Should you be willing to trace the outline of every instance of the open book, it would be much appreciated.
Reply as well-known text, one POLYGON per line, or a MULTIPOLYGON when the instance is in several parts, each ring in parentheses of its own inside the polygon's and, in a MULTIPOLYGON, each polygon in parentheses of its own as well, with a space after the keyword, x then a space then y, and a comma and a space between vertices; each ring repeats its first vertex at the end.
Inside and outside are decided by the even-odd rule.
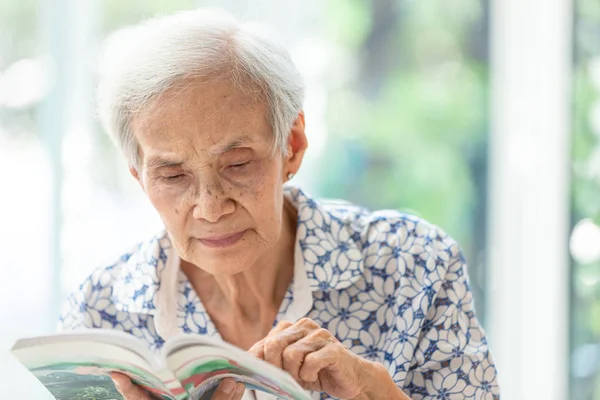
POLYGON ((117 331, 93 329, 18 340, 11 350, 13 354, 52 394, 58 400, 103 399, 122 399, 121 395, 117 392, 109 375, 112 372, 119 372, 129 376, 133 382, 147 390, 151 398, 175 400, 186 399, 209 399, 221 379, 229 377, 246 384, 246 388, 266 392, 285 400, 310 400, 310 397, 290 375, 236 347, 217 340, 196 335, 182 334, 168 340, 158 354, 153 353, 138 339, 131 335, 117 331))

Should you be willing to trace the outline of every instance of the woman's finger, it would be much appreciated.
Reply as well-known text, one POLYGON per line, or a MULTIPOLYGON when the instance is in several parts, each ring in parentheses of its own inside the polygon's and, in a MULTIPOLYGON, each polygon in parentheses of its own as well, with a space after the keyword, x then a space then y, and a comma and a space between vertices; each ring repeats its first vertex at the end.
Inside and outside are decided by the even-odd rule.
POLYGON ((118 373, 111 373, 111 377, 114 383, 116 388, 123 397, 127 400, 151 400, 147 393, 140 387, 132 383, 130 379, 125 375, 118 373))
POLYGON ((285 321, 280 321, 276 326, 276 327, 271 330, 267 336, 256 343, 247 351, 256 357, 261 359, 265 359, 264 348, 264 343, 269 337, 278 333, 293 325, 291 322, 285 321))
POLYGON ((289 321, 281 320, 283 321, 278 322, 278 324, 270 331, 269 335, 273 333, 276 333, 284 330, 293 325, 293 323, 289 321))
POLYGON ((342 344, 334 343, 329 343, 317 351, 315 351, 306 355, 298 373, 300 381, 311 383, 316 382, 320 371, 340 361, 340 356, 343 350, 342 344))
POLYGON ((234 379, 230 378, 226 378, 221 381, 211 399, 214 400, 241 400, 244 394, 245 386, 243 383, 239 382, 236 383, 234 379))
POLYGON ((264 341, 266 338, 255 343, 248 351, 248 353, 249 353, 256 357, 260 359, 264 359, 264 341))
POLYGON ((325 346, 329 342, 317 338, 313 338, 312 335, 309 335, 288 346, 283 350, 282 357, 282 368, 292 376, 296 380, 301 383, 303 383, 299 375, 300 369, 304 362, 305 357, 309 354, 318 350, 325 346))
POLYGON ((311 332, 306 329, 301 327, 293 326, 285 330, 270 336, 265 339, 263 346, 264 360, 279 368, 283 368, 283 354, 286 348, 290 345, 305 337, 311 332))

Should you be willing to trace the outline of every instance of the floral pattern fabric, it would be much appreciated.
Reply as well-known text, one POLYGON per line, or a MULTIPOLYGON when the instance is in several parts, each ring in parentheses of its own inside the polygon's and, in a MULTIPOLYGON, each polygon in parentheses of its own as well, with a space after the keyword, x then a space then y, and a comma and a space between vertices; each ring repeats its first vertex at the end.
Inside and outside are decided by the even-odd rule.
MULTIPOLYGON (((438 228, 417 217, 394 211, 373 212, 344 202, 317 202, 297 188, 287 186, 285 196, 298 210, 298 219, 294 277, 281 306, 275 323, 282 319, 293 320, 306 316, 330 331, 349 349, 360 356, 384 364, 397 385, 413 399, 499 399, 497 373, 483 332, 475 316, 465 260, 457 243, 438 228)), ((60 318, 62 329, 99 328, 122 330, 144 340, 151 350, 159 350, 165 340, 158 327, 161 304, 156 298, 160 296, 173 298, 172 323, 178 331, 219 337, 218 332, 185 275, 178 270, 172 291, 168 291, 162 278, 171 258, 176 257, 167 233, 163 232, 154 238, 137 246, 111 265, 96 269, 68 299, 60 318)), ((314 393, 314 399, 330 399, 326 394, 314 393)))

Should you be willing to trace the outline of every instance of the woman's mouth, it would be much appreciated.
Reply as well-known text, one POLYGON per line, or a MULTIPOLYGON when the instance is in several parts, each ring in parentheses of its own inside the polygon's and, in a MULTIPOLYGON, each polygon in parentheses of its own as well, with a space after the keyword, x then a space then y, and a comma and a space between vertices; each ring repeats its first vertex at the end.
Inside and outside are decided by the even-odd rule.
POLYGON ((240 241, 245 234, 247 230, 243 230, 243 231, 221 235, 206 236, 198 240, 208 247, 217 248, 222 248, 231 246, 235 244, 240 241))

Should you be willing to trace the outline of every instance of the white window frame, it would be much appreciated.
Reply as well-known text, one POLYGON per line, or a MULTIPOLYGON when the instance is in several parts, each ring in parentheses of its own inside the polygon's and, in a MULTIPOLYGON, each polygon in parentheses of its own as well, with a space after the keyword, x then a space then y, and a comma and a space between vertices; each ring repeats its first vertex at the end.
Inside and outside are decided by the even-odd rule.
POLYGON ((490 342, 499 370, 502 397, 513 400, 528 399, 563 400, 568 398, 569 273, 570 266, 568 254, 571 115, 573 0, 493 0, 491 10, 491 106, 492 120, 490 146, 489 236, 488 331, 490 342))

